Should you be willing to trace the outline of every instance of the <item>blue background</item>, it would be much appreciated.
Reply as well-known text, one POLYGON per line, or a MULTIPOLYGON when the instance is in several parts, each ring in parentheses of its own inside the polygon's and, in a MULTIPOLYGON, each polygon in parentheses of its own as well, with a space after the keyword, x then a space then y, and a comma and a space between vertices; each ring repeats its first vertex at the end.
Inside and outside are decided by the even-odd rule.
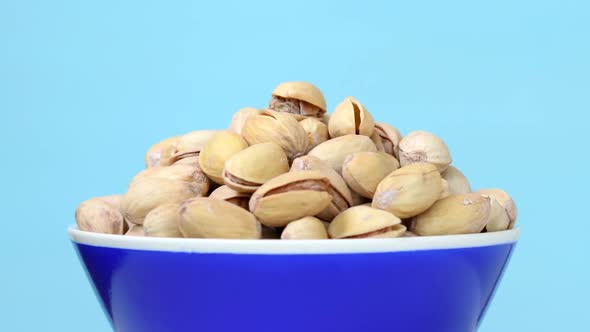
POLYGON ((519 207, 523 236, 481 331, 583 331, 589 327, 590 276, 587 207, 588 120, 590 87, 590 6, 582 1, 343 1, 333 4, 317 1, 278 2, 116 1, 0 1, 0 98, 2 154, 2 230, 0 234, 0 331, 106 331, 110 330, 65 233, 78 203, 92 196, 123 192, 130 178, 142 168, 145 149, 162 138, 196 129, 227 127, 234 111, 245 106, 264 107, 276 83, 289 80, 309 80, 324 90, 330 109, 348 94, 361 100, 378 120, 388 122, 406 132, 422 128, 443 136, 451 148, 456 165, 469 176, 475 188, 499 186, 513 194, 519 207))

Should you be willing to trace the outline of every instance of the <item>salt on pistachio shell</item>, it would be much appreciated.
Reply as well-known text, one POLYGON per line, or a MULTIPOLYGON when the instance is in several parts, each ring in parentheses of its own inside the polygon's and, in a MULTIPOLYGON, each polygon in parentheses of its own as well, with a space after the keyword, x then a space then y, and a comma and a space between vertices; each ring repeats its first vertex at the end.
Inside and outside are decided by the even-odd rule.
POLYGON ((462 194, 452 195, 444 199, 437 201, 430 209, 414 218, 410 227, 410 231, 422 236, 461 234, 480 233, 484 228, 489 219, 491 211, 491 207, 490 198, 481 194, 472 193, 468 194, 462 194))
POLYGON ((343 178, 326 163, 318 158, 311 156, 303 156, 294 160, 291 167, 291 171, 301 171, 303 170, 318 171, 328 178, 330 184, 328 192, 332 197, 332 201, 328 207, 317 215, 319 218, 330 221, 337 215, 348 208, 352 205, 352 195, 343 178))
POLYGON ((385 123, 377 122, 375 125, 375 132, 380 136, 382 143, 385 152, 394 156, 399 160, 399 144, 402 139, 402 136, 398 129, 385 123))
POLYGON ((261 225, 250 212, 228 202, 211 198, 205 198, 201 197, 188 200, 182 203, 180 209, 180 230, 184 237, 191 238, 216 238, 239 239, 260 239, 261 235, 261 225))
POLYGON ((328 192, 330 186, 329 179, 319 171, 295 171, 283 174, 270 180, 263 185, 253 194, 249 203, 249 209, 264 225, 272 227, 281 227, 285 226, 290 222, 306 216, 311 216, 316 215, 325 209, 330 205, 332 198, 328 192))
POLYGON ((317 146, 308 153, 308 155, 316 157, 324 161, 340 174, 342 170, 342 165, 347 156, 353 153, 362 151, 373 152, 377 152, 377 149, 375 145, 368 136, 361 135, 344 135, 327 141, 317 146))
POLYGON ((439 199, 442 199, 448 197, 453 193, 450 192, 450 188, 448 182, 443 177, 441 180, 441 193, 439 199))
POLYGON ((227 131, 221 131, 214 134, 205 144, 201 150, 199 157, 199 164, 201 169, 210 179, 216 183, 223 185, 224 181, 222 174, 225 166, 225 162, 237 153, 247 148, 248 144, 240 135, 227 131))
POLYGON ((144 170, 137 174, 131 182, 130 187, 134 183, 148 177, 155 178, 161 178, 173 180, 178 180, 192 183, 198 191, 198 195, 203 196, 207 194, 210 186, 210 182, 206 175, 197 167, 182 164, 176 165, 177 164, 165 167, 154 167, 144 170))
POLYGON ((352 97, 346 97, 336 108, 330 117, 330 121, 328 126, 330 137, 333 138, 346 135, 363 135, 371 137, 375 128, 374 120, 372 116, 359 101, 352 97))
POLYGON ((491 209, 490 216, 485 228, 487 232, 492 232, 508 230, 510 226, 511 222, 509 217, 506 211, 502 205, 494 198, 489 195, 491 203, 491 209))
POLYGON ((382 152, 363 152, 351 153, 344 161, 342 168, 343 177, 350 188, 358 194, 367 198, 372 199, 379 184, 385 177, 400 167, 399 162, 392 155, 382 152))
POLYGON ((144 231, 144 227, 141 225, 137 225, 135 224, 131 226, 124 235, 127 236, 143 237, 146 236, 144 231))
POLYGON ((83 231, 98 233, 123 235, 124 229, 124 221, 119 209, 103 200, 98 198, 94 198, 82 202, 78 207, 75 213, 75 217, 78 228, 83 231))
POLYGON ((435 165, 440 172, 444 172, 452 162, 448 147, 439 137, 431 133, 424 131, 414 131, 403 138, 399 144, 399 159, 402 166, 404 166, 415 163, 429 163, 435 165))
POLYGON ((185 200, 202 194, 201 187, 190 182, 160 178, 147 177, 133 183, 123 197, 121 203, 121 211, 125 219, 135 224, 143 224, 144 218, 150 211, 159 206, 168 203, 180 202, 185 200))
POLYGON ((146 216, 143 223, 143 230, 146 236, 151 237, 164 237, 179 238, 184 236, 180 233, 179 224, 180 216, 179 211, 180 203, 167 203, 159 206, 149 212, 146 216))
POLYGON ((307 134, 303 128, 295 118, 288 114, 266 110, 257 115, 250 116, 246 121, 242 130, 242 134, 247 142, 251 145, 262 143, 273 142, 279 145, 285 152, 290 160, 294 159, 306 153, 309 144, 307 134))
POLYGON ((272 178, 289 171, 289 162, 286 155, 282 149, 277 143, 265 143, 255 144, 235 154, 225 162, 225 168, 223 174, 223 178, 226 185, 239 192, 252 193, 264 183, 272 178))
POLYGON ((500 189, 481 189, 476 192, 485 195, 487 195, 496 199, 504 208, 509 217, 510 221, 509 229, 513 229, 517 219, 518 211, 514 201, 509 195, 509 194, 504 191, 500 189))
POLYGON ((307 134, 309 143, 308 146, 308 150, 312 149, 318 145, 330 139, 327 125, 320 121, 319 119, 309 117, 299 121, 300 124, 307 134))
POLYGON ((440 197, 442 187, 440 174, 434 165, 423 163, 417 163, 406 166, 394 171, 381 181, 377 188, 372 205, 375 208, 386 210, 401 218, 409 218, 417 215, 425 211, 435 203, 440 197))
POLYGON ((462 172, 454 166, 450 165, 445 171, 441 173, 442 177, 448 182, 449 190, 450 194, 464 194, 468 193, 472 191, 470 184, 468 180, 462 172))
POLYGON ((278 85, 274 90, 272 94, 272 98, 269 104, 269 108, 276 111, 289 113, 301 116, 310 116, 319 118, 325 113, 327 108, 325 99, 321 91, 313 85, 307 82, 285 82, 278 85))
POLYGON ((343 212, 332 221, 328 229, 330 237, 335 239, 350 238, 361 238, 378 236, 378 235, 392 232, 390 235, 398 232, 400 236, 405 230, 405 226, 401 225, 401 220, 397 217, 389 212, 361 205, 349 209, 343 212))
POLYGON ((242 130, 246 120, 251 116, 259 114, 260 111, 258 109, 250 107, 245 107, 236 112, 233 117, 228 130, 238 134, 242 136, 242 130))
POLYGON ((200 152, 208 140, 212 138, 218 131, 214 130, 197 130, 185 134, 179 137, 178 140, 174 146, 174 150, 168 159, 162 161, 160 166, 169 166, 185 158, 198 156, 200 152))
POLYGON ((391 155, 394 155, 391 153, 386 152, 382 139, 377 130, 376 129, 370 137, 372 141, 375 145, 376 147, 378 152, 385 152, 391 155))
POLYGON ((248 206, 251 195, 247 193, 242 193, 234 190, 226 185, 217 188, 213 191, 211 193, 209 196, 211 198, 223 200, 248 210, 248 206))
POLYGON ((322 221, 318 218, 309 216, 291 222, 286 226, 281 235, 281 240, 294 240, 317 239, 328 239, 328 235, 325 227, 322 221))
POLYGON ((162 160, 166 160, 171 157, 174 152, 174 147, 180 137, 176 136, 175 137, 171 137, 164 140, 155 144, 149 148, 145 155, 145 162, 146 168, 154 167, 159 166, 162 160))

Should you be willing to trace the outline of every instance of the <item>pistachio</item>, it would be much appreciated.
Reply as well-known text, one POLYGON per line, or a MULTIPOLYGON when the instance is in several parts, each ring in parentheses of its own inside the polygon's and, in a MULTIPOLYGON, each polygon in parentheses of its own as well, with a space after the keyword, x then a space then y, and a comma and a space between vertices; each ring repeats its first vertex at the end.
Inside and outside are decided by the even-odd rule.
POLYGON ((385 147, 383 143, 383 141, 377 130, 376 129, 370 137, 372 141, 375 145, 377 149, 378 152, 385 152, 391 155, 393 154, 390 152, 386 152, 385 147))
POLYGON ((134 224, 129 229, 124 235, 126 236, 130 236, 141 237, 146 236, 144 231, 144 227, 142 225, 138 225, 134 224))
POLYGON ((136 182, 146 178, 161 178, 189 182, 194 185, 195 189, 198 191, 198 195, 203 196, 207 194, 210 186, 210 182, 206 175, 197 167, 182 164, 176 165, 164 167, 154 167, 146 169, 137 174, 131 182, 130 187, 136 182))
POLYGON ((250 116, 259 114, 260 112, 257 108, 247 107, 241 109, 235 113, 233 117, 228 130, 237 134, 242 135, 242 131, 246 121, 250 116))
POLYGON ((121 210, 125 219, 135 224, 143 224, 144 218, 150 211, 159 206, 168 203, 180 202, 189 198, 197 196, 202 194, 201 187, 190 182, 160 178, 147 177, 133 183, 123 197, 121 203, 121 210))
POLYGON ((309 216, 291 222, 286 226, 281 235, 281 239, 286 240, 320 239, 328 239, 328 235, 325 227, 322 221, 318 218, 309 216))
POLYGON ((246 193, 241 193, 232 189, 225 185, 217 188, 213 191, 211 193, 209 196, 211 198, 223 200, 248 210, 248 205, 251 195, 246 193))
POLYGON ((228 131, 221 131, 213 135, 202 148, 199 157, 199 164, 202 171, 214 182, 220 184, 224 185, 224 180, 222 176, 225 164, 225 162, 238 152, 245 149, 249 146, 244 139, 239 135, 228 131))
POLYGON ((509 229, 511 223, 508 215, 506 211, 502 205, 494 198, 490 196, 491 206, 491 210, 489 219, 485 226, 486 231, 490 232, 503 231, 509 229))
POLYGON ((145 155, 145 162, 146 168, 154 167, 159 166, 162 160, 166 160, 171 157, 174 152, 174 147, 180 137, 171 137, 155 144, 149 148, 145 155))
POLYGON ((306 118, 299 122, 302 127, 307 134, 309 143, 308 144, 308 150, 312 149, 318 145, 330 139, 327 125, 323 123, 319 120, 315 118, 306 118))
POLYGON ((442 199, 448 197, 452 194, 450 191, 450 189, 448 181, 443 178, 441 180, 441 193, 439 199, 442 199))
POLYGON ((377 149, 375 145, 369 137, 361 135, 345 135, 332 139, 320 144, 310 151, 308 155, 316 157, 323 160, 335 170, 341 174, 344 161, 348 155, 357 152, 365 151, 370 152, 377 152, 377 149))
POLYGON ((318 171, 328 178, 330 185, 327 192, 332 196, 332 201, 328 207, 317 215, 319 218, 330 221, 337 215, 348 208, 352 205, 352 196, 350 191, 343 178, 327 164, 323 161, 316 157, 310 156, 303 156, 294 160, 292 164, 291 171, 301 171, 303 170, 318 171))
POLYGON ((96 199, 102 200, 103 201, 111 205, 117 209, 120 209, 121 201, 123 196, 118 194, 116 195, 112 195, 96 197, 96 199))
POLYGON ((416 163, 401 168, 391 173, 378 185, 373 201, 372 206, 375 208, 386 210, 401 218, 407 218, 415 216, 425 211, 435 203, 439 199, 441 192, 441 179, 440 174, 432 164, 416 163))
POLYGON ((278 85, 274 90, 272 94, 272 98, 269 104, 269 109, 280 112, 290 113, 296 115, 300 118, 309 116, 314 117, 321 118, 326 111, 326 102, 324 97, 320 90, 312 84, 305 82, 286 82, 278 85))
POLYGON ((177 160, 179 161, 175 161, 172 165, 186 165, 196 167, 200 169, 199 162, 199 157, 196 153, 195 155, 183 157, 184 158, 177 160))
POLYGON ((355 206, 343 212, 334 219, 330 225, 328 231, 331 238, 339 239, 348 238, 392 237, 397 237, 405 233, 406 227, 401 224, 401 220, 391 213, 381 210, 366 206, 355 206))
POLYGON ((399 163, 393 156, 383 152, 356 152, 348 156, 344 161, 342 168, 342 173, 346 182, 351 189, 362 196, 372 199, 379 184, 384 178, 395 170, 399 168, 399 163))
POLYGON ((402 166, 404 166, 415 163, 421 163, 423 162, 435 165, 440 172, 444 172, 451 163, 452 161, 447 145, 438 137, 431 133, 424 131, 414 131, 403 138, 399 144, 399 159, 402 166))
POLYGON ((185 237, 192 238, 216 238, 239 239, 259 239, 261 236, 261 225, 251 213, 237 206, 222 200, 201 197, 188 200, 182 203, 180 209, 180 231, 185 237))
POLYGON ((385 152, 394 156, 399 160, 399 144, 402 139, 402 136, 398 129, 385 123, 377 122, 375 125, 375 130, 381 138, 382 144, 385 152))
POLYGON ((75 217, 78 228, 83 231, 93 232, 97 233, 114 234, 122 235, 124 231, 124 222, 122 214, 119 211, 119 209, 103 200, 98 198, 94 198, 83 202, 78 207, 75 213, 75 217))
POLYGON ((450 165, 445 171, 441 173, 442 177, 448 182, 449 190, 450 194, 465 194, 471 192, 470 184, 468 180, 462 172, 454 166, 450 165))
POLYGON ((333 138, 346 135, 359 135, 372 136, 375 128, 374 120, 372 116, 359 101, 352 97, 347 97, 344 101, 339 104, 331 115, 329 125, 328 125, 330 137, 333 138))
POLYGON ((239 192, 252 193, 257 189, 265 182, 279 175, 289 171, 289 163, 286 155, 280 146, 275 143, 262 143, 255 144, 235 154, 225 162, 225 168, 223 174, 223 178, 226 185, 239 192))
POLYGON ((319 171, 295 171, 280 175, 270 180, 264 184, 253 194, 249 204, 249 209, 264 225, 272 227, 280 227, 285 226, 291 221, 299 219, 306 216, 312 216, 321 212, 329 206, 332 199, 328 191, 330 186, 329 179, 319 171))
POLYGON ((166 160, 162 160, 161 166, 169 166, 185 158, 198 156, 204 145, 219 131, 211 130, 199 130, 190 132, 179 137, 175 145, 171 156, 166 160))
POLYGON ((481 233, 489 219, 491 211, 491 207, 490 198, 481 194, 471 193, 469 194, 462 194, 452 195, 444 199, 437 201, 430 209, 414 218, 410 227, 410 231, 422 236, 460 234, 481 233))
POLYGON ((146 216, 143 223, 143 229, 146 236, 153 237, 168 237, 177 238, 182 237, 179 228, 179 221, 180 217, 179 212, 180 203, 167 203, 159 206, 149 212, 146 216))
POLYGON ((500 189, 482 189, 477 191, 478 193, 492 197, 496 199, 504 208, 510 220, 510 224, 508 229, 514 228, 515 223, 517 219, 518 211, 516 206, 514 202, 510 196, 504 191, 500 189))

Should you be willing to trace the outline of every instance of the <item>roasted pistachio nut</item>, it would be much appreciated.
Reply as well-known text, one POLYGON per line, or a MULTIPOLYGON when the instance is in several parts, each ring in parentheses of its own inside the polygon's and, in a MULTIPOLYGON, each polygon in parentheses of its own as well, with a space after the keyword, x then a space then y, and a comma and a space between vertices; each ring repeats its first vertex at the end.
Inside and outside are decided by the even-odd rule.
POLYGON ((308 149, 308 139, 307 134, 301 125, 295 118, 288 114, 266 110, 257 115, 250 116, 246 121, 243 128, 242 134, 246 141, 251 145, 262 143, 274 142, 280 146, 285 152, 290 160, 305 154, 308 149))
POLYGON ((83 231, 93 232, 97 233, 114 234, 122 235, 124 231, 124 221, 119 209, 103 200, 98 198, 94 198, 83 202, 79 205, 75 213, 75 217, 78 228, 83 231))
POLYGON ((410 227, 410 231, 422 236, 462 234, 479 233, 483 230, 490 217, 491 209, 490 197, 484 195, 473 193, 468 194, 462 194, 452 195, 444 199, 437 201, 430 209, 414 218, 410 227))
POLYGON ((290 222, 283 231, 281 235, 281 239, 286 240, 294 240, 317 239, 328 239, 327 231, 322 221, 315 217, 305 217, 295 221, 290 222))
POLYGON ((258 109, 250 107, 245 107, 236 112, 233 117, 228 130, 237 134, 242 135, 242 130, 246 121, 250 116, 259 114, 260 111, 258 109))
POLYGON ((491 207, 490 216, 485 228, 489 232, 503 231, 509 229, 511 223, 507 213, 503 206, 494 198, 490 196, 491 207))
POLYGON ((178 140, 174 146, 173 152, 169 158, 161 161, 161 166, 169 166, 185 158, 198 156, 200 152, 208 140, 212 138, 218 131, 212 130, 197 130, 185 134, 179 137, 178 140))
POLYGON ((452 194, 464 194, 468 193, 472 191, 470 184, 468 180, 462 172, 454 166, 450 165, 445 171, 441 173, 442 177, 447 181, 449 188, 449 192, 452 194))
POLYGON ((401 236, 404 237, 416 237, 419 236, 414 233, 409 231, 407 231, 401 236))
POLYGON ((97 197, 95 198, 103 201, 111 205, 117 209, 119 209, 121 204, 121 202, 123 195, 119 195, 118 194, 114 195, 110 195, 97 197))
POLYGON ((321 118, 326 111, 326 102, 324 97, 320 90, 312 84, 305 82, 285 82, 278 85, 274 90, 272 94, 272 98, 269 104, 269 109, 280 112, 290 113, 300 117, 312 117, 321 118))
POLYGON ((347 156, 353 153, 362 151, 373 152, 377 152, 377 149, 375 145, 368 136, 361 135, 345 135, 327 141, 317 146, 309 152, 309 155, 316 157, 324 161, 340 174, 342 170, 342 166, 347 156))
POLYGON ((344 101, 339 104, 331 115, 328 127, 330 136, 333 138, 346 135, 364 135, 370 137, 372 136, 375 128, 374 120, 372 116, 359 101, 352 97, 347 97, 344 101))
POLYGON ((197 167, 188 165, 177 164, 165 167, 154 167, 144 170, 137 174, 131 182, 130 187, 136 182, 146 178, 161 178, 173 180, 178 180, 192 183, 198 191, 198 195, 203 196, 207 194, 210 186, 210 182, 206 175, 197 167))
POLYGON ((308 144, 308 150, 312 149, 318 145, 330 139, 327 125, 322 122, 318 119, 309 117, 299 122, 307 134, 309 143, 308 144))
POLYGON ((145 155, 145 162, 146 168, 160 166, 162 160, 167 161, 171 157, 175 150, 174 146, 175 146, 179 138, 180 137, 171 137, 155 144, 149 148, 145 155))
POLYGON ((377 149, 377 151, 381 152, 385 152, 391 155, 393 154, 385 151, 385 148, 382 140, 381 137, 377 131, 375 130, 371 136, 370 137, 372 141, 375 145, 377 149))
POLYGON ((518 211, 514 201, 509 195, 509 194, 504 191, 500 189, 481 189, 476 192, 485 195, 487 195, 496 199, 505 209, 510 221, 509 229, 513 228, 517 219, 518 211))
POLYGON ((379 135, 385 152, 394 156, 399 159, 399 144, 402 139, 402 136, 398 129, 385 123, 377 122, 375 125, 375 132, 379 135))
POLYGON ((379 184, 384 178, 395 170, 399 168, 399 162, 392 155, 382 152, 356 152, 348 156, 344 161, 342 169, 343 176, 350 188, 361 196, 372 199, 379 184))
POLYGON ((180 209, 180 231, 186 238, 216 238, 239 239, 260 239, 261 235, 261 225, 251 213, 226 201, 202 197, 188 200, 182 203, 180 209))
POLYGON ((444 172, 448 167, 452 161, 447 145, 437 136, 431 133, 424 131, 414 131, 403 138, 399 144, 399 159, 402 166, 404 166, 415 163, 429 163, 435 165, 440 172, 444 172))
POLYGON ((248 144, 240 135, 227 131, 220 131, 213 135, 202 148, 199 157, 199 164, 202 171, 214 182, 222 185, 224 184, 223 173, 225 162, 237 153, 247 148, 248 144))
POLYGON ((450 196, 451 195, 450 188, 448 182, 443 177, 441 180, 441 192, 439 200, 450 196))
POLYGON ((150 211, 159 206, 168 203, 180 202, 190 198, 198 196, 202 194, 201 187, 190 182, 160 178, 147 177, 133 183, 123 197, 121 204, 121 211, 125 219, 135 224, 143 224, 144 218, 150 211))
POLYGON ((234 190, 226 185, 217 188, 213 191, 211 193, 209 196, 211 198, 223 200, 248 210, 249 208, 248 206, 251 195, 247 193, 242 193, 234 190))
POLYGON ((328 229, 330 237, 335 239, 350 238, 387 237, 396 237, 402 235, 406 228, 401 223, 400 219, 394 215, 388 212, 370 207, 361 205, 349 209, 343 212, 332 221, 328 229))
POLYGON ((265 143, 255 144, 235 154, 225 162, 225 168, 223 174, 223 178, 226 185, 239 192, 252 193, 264 183, 272 178, 289 171, 289 162, 286 155, 283 150, 277 143, 265 143))
POLYGON ((260 187, 252 196, 249 203, 249 209, 264 225, 272 227, 281 227, 285 226, 290 222, 306 216, 314 216, 321 212, 330 205, 332 198, 329 192, 330 184, 328 178, 319 171, 296 171, 283 174, 270 180, 260 187))
POLYGON ((187 156, 174 162, 172 165, 186 165, 199 168, 200 170, 199 161, 199 155, 195 154, 196 155, 187 156))
POLYGON ((159 206, 149 212, 146 216, 143 223, 143 230, 146 236, 153 237, 167 237, 176 238, 183 237, 180 232, 179 225, 180 216, 179 211, 180 203, 167 203, 159 206))
POLYGON ((441 177, 437 169, 433 165, 424 163, 417 163, 406 166, 394 171, 381 181, 377 188, 372 205, 375 208, 386 210, 401 218, 409 218, 417 215, 425 211, 435 203, 439 198, 442 190, 441 177))
POLYGON ((144 227, 142 225, 138 225, 134 224, 126 231, 127 232, 123 235, 128 236, 132 236, 141 237, 146 236, 144 231, 144 227))
POLYGON ((294 160, 291 167, 291 171, 301 171, 303 170, 318 171, 328 178, 330 185, 328 191, 332 197, 332 201, 328 207, 317 215, 319 218, 330 221, 337 215, 348 208, 352 205, 352 196, 351 192, 343 178, 326 163, 318 158, 311 156, 303 156, 294 160))

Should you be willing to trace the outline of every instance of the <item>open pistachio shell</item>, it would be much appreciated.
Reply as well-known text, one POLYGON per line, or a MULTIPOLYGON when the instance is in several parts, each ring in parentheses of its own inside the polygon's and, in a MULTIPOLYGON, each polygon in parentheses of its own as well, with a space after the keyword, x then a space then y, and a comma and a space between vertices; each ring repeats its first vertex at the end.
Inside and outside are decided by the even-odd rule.
POLYGON ((143 230, 145 235, 151 237, 167 237, 176 238, 183 237, 179 229, 179 224, 180 216, 179 211, 180 203, 167 203, 159 206, 149 212, 146 216, 143 223, 143 230))
POLYGON ((492 197, 497 200, 499 204, 503 206, 510 220, 509 230, 513 228, 517 219, 518 211, 517 207, 516 207, 515 203, 508 193, 500 189, 483 189, 476 191, 478 193, 492 197))
POLYGON ((382 152, 358 152, 350 155, 346 158, 343 164, 342 171, 343 176, 350 188, 358 194, 367 198, 372 199, 379 184, 385 177, 394 171, 399 168, 399 162, 392 155, 382 152))
POLYGON ((242 193, 234 190, 226 185, 217 188, 213 191, 211 193, 209 196, 211 198, 223 200, 248 210, 248 206, 251 194, 247 193, 242 193))
POLYGON ((171 157, 175 150, 175 146, 179 138, 178 136, 174 136, 176 137, 171 137, 164 140, 155 144, 149 148, 145 155, 145 162, 146 168, 160 166, 162 160, 167 161, 171 157))
POLYGON ((385 152, 394 156, 399 160, 399 144, 402 139, 402 136, 398 129, 385 123, 377 122, 375 125, 375 131, 379 136, 381 140, 385 152))
POLYGON ((344 101, 339 104, 331 115, 328 127, 330 135, 333 138, 346 135, 359 135, 372 136, 375 128, 374 120, 372 116, 359 101, 352 97, 347 97, 344 101))
POLYGON ((281 239, 286 240, 311 239, 328 239, 328 234, 323 222, 318 218, 309 216, 295 221, 290 222, 283 231, 281 235, 281 239))
POLYGON ((308 117, 303 120, 299 121, 300 124, 307 134, 309 142, 308 146, 308 150, 312 149, 318 145, 330 139, 327 125, 321 122, 319 119, 308 117))
POLYGON ((393 235, 398 232, 397 236, 401 235, 405 230, 405 226, 401 225, 401 220, 397 217, 389 212, 361 205, 349 209, 343 212, 332 221, 328 229, 329 234, 331 238, 339 239, 346 238, 357 238, 376 237, 384 234, 393 235))
POLYGON ((170 156, 161 162, 161 166, 169 166, 185 158, 198 156, 200 152, 209 139, 210 139, 219 131, 211 130, 199 130, 190 132, 178 137, 178 139, 170 156))
POLYGON ((472 191, 470 184, 468 180, 462 172, 454 166, 450 165, 445 171, 440 174, 448 183, 449 189, 450 194, 464 194, 468 193, 472 191))
POLYGON ((94 198, 83 202, 79 205, 75 213, 75 217, 78 228, 83 231, 108 234, 115 234, 122 235, 124 231, 124 222, 123 217, 118 208, 99 198, 94 198))
POLYGON ((241 109, 235 113, 233 117, 230 125, 229 130, 242 136, 242 130, 246 121, 250 116, 259 114, 260 112, 257 108, 247 107, 241 109))
POLYGON ((440 172, 444 172, 451 163, 452 159, 447 146, 440 138, 433 134, 425 131, 414 131, 402 139, 399 145, 399 159, 402 166, 405 166, 414 163, 429 163, 435 165, 440 172))
POLYGON ((362 151, 377 152, 377 149, 375 145, 368 136, 360 135, 345 135, 327 141, 317 146, 309 152, 309 155, 316 157, 324 161, 340 174, 342 170, 342 166, 347 156, 353 153, 362 151))
POLYGON ((321 91, 313 85, 307 82, 285 82, 278 85, 274 90, 272 94, 272 99, 269 104, 269 109, 276 111, 290 113, 301 117, 308 116, 320 118, 325 113, 327 108, 325 99, 321 91))
POLYGON ((206 175, 197 167, 193 166, 179 164, 165 167, 154 167, 144 170, 137 174, 131 182, 129 186, 131 186, 136 182, 146 178, 159 178, 189 182, 195 186, 200 196, 204 196, 208 191, 210 186, 210 182, 206 175))
POLYGON ((218 184, 224 185, 223 173, 225 162, 237 153, 247 148, 248 144, 240 135, 227 131, 221 131, 213 135, 202 148, 199 157, 199 164, 202 171, 213 181, 218 184))
POLYGON ((503 231, 509 229, 511 222, 509 217, 506 211, 502 205, 494 198, 490 196, 491 204, 491 210, 489 219, 486 225, 486 231, 490 232, 503 231))

